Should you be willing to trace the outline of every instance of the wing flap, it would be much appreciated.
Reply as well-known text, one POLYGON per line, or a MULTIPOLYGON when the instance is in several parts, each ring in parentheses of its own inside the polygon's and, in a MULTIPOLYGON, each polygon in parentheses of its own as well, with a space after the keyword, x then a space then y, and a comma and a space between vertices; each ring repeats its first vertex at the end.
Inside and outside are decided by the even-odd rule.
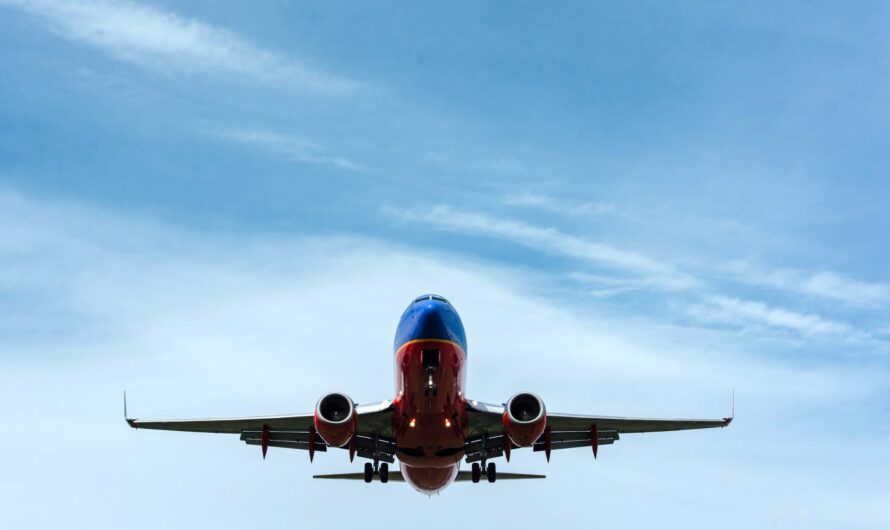
MULTIPOLYGON (((293 449, 308 450, 309 446, 308 442, 304 442, 287 440, 280 440, 278 441, 270 441, 268 445, 270 447, 286 448, 293 449)), ((316 443, 314 449, 316 452, 327 452, 328 446, 323 443, 316 443)), ((258 446, 262 445, 261 439, 248 439, 244 441, 247 445, 258 446)))

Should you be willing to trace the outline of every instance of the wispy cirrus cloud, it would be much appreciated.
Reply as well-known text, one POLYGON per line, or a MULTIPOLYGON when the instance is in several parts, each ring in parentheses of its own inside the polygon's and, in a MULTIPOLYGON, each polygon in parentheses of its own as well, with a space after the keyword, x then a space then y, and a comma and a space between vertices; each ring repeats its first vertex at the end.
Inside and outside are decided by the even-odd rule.
POLYGON ((101 50, 120 60, 161 71, 180 73, 214 73, 238 76, 289 87, 297 87, 321 93, 340 94, 352 91, 359 85, 355 81, 323 72, 288 54, 264 48, 229 30, 154 7, 127 2, 79 0, 62 2, 42 0, 0 0, 0 4, 20 9, 38 17, 48 24, 53 31, 70 40, 88 45, 101 50))
POLYGON ((229 128, 211 128, 204 131, 209 135, 222 140, 255 148, 299 162, 330 166, 353 171, 360 171, 367 168, 344 156, 332 153, 323 146, 292 135, 272 131, 257 129, 229 128))
POLYGON ((620 249, 608 244, 565 233, 554 228, 541 227, 510 219, 497 218, 482 214, 458 210, 446 205, 439 205, 427 210, 388 210, 400 217, 433 225, 443 229, 472 233, 505 239, 538 250, 584 260, 594 264, 619 270, 658 278, 658 284, 661 289, 683 289, 698 285, 698 280, 690 276, 679 273, 669 265, 641 254, 620 249))
MULTIPOLYGON (((577 271, 566 275, 567 279, 588 287, 587 295, 600 298, 624 295, 634 292, 683 291, 687 298, 687 314, 702 322, 727 324, 737 328, 757 329, 770 336, 778 329, 804 337, 819 337, 826 340, 859 341, 873 341, 875 336, 856 328, 835 316, 824 316, 812 311, 801 312, 774 306, 759 300, 739 298, 720 294, 727 289, 735 289, 748 281, 736 276, 727 284, 725 271, 719 264, 707 269, 697 269, 699 276, 693 276, 680 266, 675 266, 640 253, 623 250, 612 245, 569 234, 554 228, 538 226, 510 219, 456 209, 445 204, 428 209, 397 210, 389 209, 389 213, 414 222, 422 222, 445 230, 498 238, 520 244, 546 254, 579 259, 611 272, 577 271)), ((849 301, 864 296, 878 301, 880 292, 868 284, 829 273, 808 276, 812 281, 793 286, 797 290, 806 289, 812 296, 835 297, 845 296, 849 301), (843 294, 843 287, 847 285, 860 288, 843 294)), ((782 284, 773 285, 762 283, 779 292, 792 287, 782 284)))
POLYGON ((878 282, 867 282, 829 271, 810 272, 788 269, 769 271, 760 271, 737 265, 732 268, 740 273, 743 282, 767 286, 772 288, 816 298, 839 302, 852 306, 873 307, 890 304, 890 285, 878 282))
POLYGON ((570 215, 580 216, 587 215, 604 215, 613 214, 618 211, 617 207, 613 204, 598 202, 574 201, 556 198, 549 195, 529 192, 506 195, 503 199, 503 203, 513 206, 535 208, 570 215))
POLYGON ((690 311, 691 316, 708 321, 719 322, 744 326, 765 326, 793 331, 805 336, 822 335, 849 335, 854 331, 848 324, 825 318, 817 314, 796 312, 781 308, 772 307, 762 302, 723 296, 709 296, 704 299, 704 304, 693 306, 690 311))

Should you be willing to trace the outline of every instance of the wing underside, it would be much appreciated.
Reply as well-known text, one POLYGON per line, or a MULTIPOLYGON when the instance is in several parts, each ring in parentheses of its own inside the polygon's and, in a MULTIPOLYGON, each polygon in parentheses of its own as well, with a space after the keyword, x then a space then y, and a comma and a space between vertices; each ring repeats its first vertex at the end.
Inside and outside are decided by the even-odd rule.
MULTIPOLYGON (((268 435, 268 447, 309 450, 311 445, 313 451, 326 452, 329 447, 314 431, 314 414, 309 414, 213 419, 177 420, 143 420, 127 418, 127 424, 136 429, 145 429, 208 433, 240 434, 240 439, 248 445, 262 446, 264 430, 268 435)), ((389 401, 356 407, 357 421, 354 449, 356 456, 373 459, 376 451, 377 459, 383 462, 394 463, 395 449, 391 430, 392 406, 389 401)))
MULTIPOLYGON (((533 451, 548 451, 584 447, 596 447, 613 444, 620 439, 620 434, 673 431, 725 427, 731 423, 732 417, 717 419, 661 419, 606 416, 591 416, 556 414, 547 414, 547 430, 533 445, 533 451)), ((509 441, 505 435, 503 422, 504 406, 487 404, 476 402, 469 402, 470 435, 465 446, 465 458, 468 463, 502 456, 509 441)), ((511 449, 517 447, 511 444, 511 449)))

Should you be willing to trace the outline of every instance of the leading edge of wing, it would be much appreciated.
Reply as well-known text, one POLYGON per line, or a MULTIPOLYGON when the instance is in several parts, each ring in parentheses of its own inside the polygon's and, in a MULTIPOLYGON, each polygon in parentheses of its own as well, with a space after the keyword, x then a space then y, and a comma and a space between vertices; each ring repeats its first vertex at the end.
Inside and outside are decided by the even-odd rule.
POLYGON ((313 413, 297 415, 284 415, 252 417, 169 420, 143 420, 126 418, 126 420, 130 427, 137 429, 146 429, 193 432, 220 433, 236 434, 246 430, 262 430, 264 426, 274 430, 290 429, 295 430, 306 430, 313 424, 313 413))
POLYGON ((555 431, 578 430, 590 429, 594 424, 600 429, 613 429, 621 433, 634 433, 657 432, 727 427, 733 421, 733 416, 717 419, 679 419, 657 418, 644 418, 609 416, 598 416, 555 414, 548 414, 547 419, 548 425, 555 431))
MULTIPOLYGON (((158 420, 144 420, 129 418, 127 412, 126 392, 124 394, 124 415, 127 423, 131 428, 140 429, 236 434, 246 430, 262 430, 264 426, 271 430, 307 430, 314 424, 314 413, 249 417, 158 420)), ((373 434, 383 434, 381 428, 389 425, 388 413, 392 408, 392 402, 388 400, 364 405, 356 405, 356 413, 361 420, 360 434, 365 434, 366 430, 373 434)))

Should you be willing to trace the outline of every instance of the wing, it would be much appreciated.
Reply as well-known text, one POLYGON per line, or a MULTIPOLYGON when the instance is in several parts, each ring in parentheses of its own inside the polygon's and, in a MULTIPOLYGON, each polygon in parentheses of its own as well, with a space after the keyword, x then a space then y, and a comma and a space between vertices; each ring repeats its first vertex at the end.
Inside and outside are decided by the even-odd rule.
MULTIPOLYGON (((555 414, 547 413, 547 431, 533 445, 533 451, 546 451, 579 447, 590 447, 613 444, 624 433, 642 433, 725 427, 731 423, 732 417, 717 419, 663 419, 555 414)), ((483 450, 487 459, 503 455, 505 443, 509 443, 504 432, 503 415, 506 408, 502 405, 494 405, 471 401, 468 405, 470 433, 465 446, 465 453, 467 462, 482 460, 483 450)))
MULTIPOLYGON (((310 432, 314 432, 314 414, 309 414, 248 417, 238 418, 176 420, 143 420, 126 418, 127 424, 136 429, 147 429, 192 432, 211 433, 240 434, 240 439, 249 445, 262 445, 264 428, 268 430, 268 446, 306 450, 310 450, 310 432)), ((373 459, 375 450, 380 461, 394 462, 395 445, 392 439, 392 405, 389 400, 373 404, 356 406, 357 423, 355 441, 355 450, 357 456, 373 459)), ((312 450, 322 452, 327 451, 328 445, 316 435, 313 442, 312 450)))

